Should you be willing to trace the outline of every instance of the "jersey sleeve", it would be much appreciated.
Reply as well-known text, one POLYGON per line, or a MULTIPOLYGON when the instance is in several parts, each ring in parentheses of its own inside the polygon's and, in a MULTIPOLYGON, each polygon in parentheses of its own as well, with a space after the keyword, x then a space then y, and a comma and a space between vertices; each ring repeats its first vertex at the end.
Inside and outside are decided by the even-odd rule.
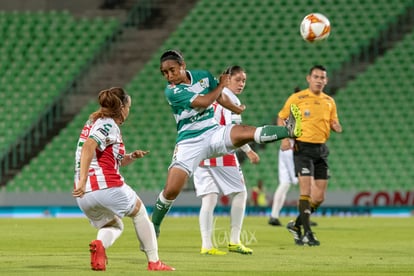
MULTIPOLYGON (((233 112, 230 111, 231 117, 230 119, 232 124, 235 124, 240 125, 242 122, 242 116, 241 114, 237 114, 233 112)), ((227 93, 232 101, 235 105, 239 106, 241 105, 241 101, 240 100, 235 94, 231 93, 227 92, 229 93, 227 93)))
POLYGON ((102 151, 107 147, 110 145, 115 143, 118 135, 119 133, 119 129, 115 122, 112 120, 103 121, 98 119, 94 125, 93 126, 90 132, 89 137, 95 140, 98 144, 98 148, 101 152, 102 151))
POLYGON ((216 88, 218 84, 217 80, 210 72, 206 71, 198 71, 194 73, 194 77, 198 77, 201 79, 196 83, 191 86, 199 88, 199 91, 193 91, 188 87, 180 85, 174 86, 176 85, 168 85, 165 90, 165 94, 168 101, 171 106, 178 107, 185 109, 191 109, 191 104, 196 97, 201 94, 201 95, 209 93, 212 90, 216 88), (204 81, 208 79, 208 82, 204 81))
POLYGON ((165 90, 165 94, 168 101, 171 106, 178 106, 182 108, 187 109, 191 108, 191 104, 193 100, 197 97, 197 93, 191 92, 186 89, 182 87, 167 87, 165 90))
POLYGON ((280 118, 284 120, 285 120, 289 117, 290 111, 290 107, 291 105, 294 101, 294 95, 291 95, 286 101, 284 105, 280 111, 279 110, 278 117, 280 118))
POLYGON ((215 77, 209 72, 208 72, 210 84, 211 90, 217 87, 219 83, 219 82, 216 77, 215 77))
POLYGON ((332 107, 330 117, 330 121, 332 122, 336 121, 334 122, 339 122, 339 118, 338 117, 336 104, 333 98, 331 98, 332 102, 332 107))
POLYGON ((217 87, 219 82, 218 81, 209 71, 200 71, 200 76, 202 76, 202 78, 206 78, 208 79, 208 83, 202 82, 200 82, 200 86, 206 88, 208 88, 199 93, 204 95, 209 93, 217 87))

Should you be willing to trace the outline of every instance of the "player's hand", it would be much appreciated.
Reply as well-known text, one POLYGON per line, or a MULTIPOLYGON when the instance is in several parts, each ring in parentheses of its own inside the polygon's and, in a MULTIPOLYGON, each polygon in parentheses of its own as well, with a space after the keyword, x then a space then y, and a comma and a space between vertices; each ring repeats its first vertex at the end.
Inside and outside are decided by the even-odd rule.
POLYGON ((331 124, 331 129, 336 132, 339 133, 343 132, 342 131, 342 127, 338 122, 334 121, 331 124))
POLYGON ((148 151, 140 150, 136 150, 131 153, 131 158, 134 159, 141 158, 148 154, 150 152, 148 151))
POLYGON ((282 151, 291 150, 292 148, 291 144, 289 139, 283 139, 281 142, 280 148, 282 151))
POLYGON ((260 162, 260 158, 258 154, 255 151, 251 150, 252 151, 246 152, 247 156, 252 164, 258 164, 260 162))
POLYGON ((222 86, 227 87, 229 83, 230 79, 230 75, 228 74, 224 74, 224 73, 220 75, 219 80, 219 84, 224 85, 222 86))
POLYGON ((77 186, 72 192, 73 197, 77 197, 82 198, 85 193, 85 189, 86 183, 85 184, 81 184, 81 182, 79 182, 78 181, 77 186))

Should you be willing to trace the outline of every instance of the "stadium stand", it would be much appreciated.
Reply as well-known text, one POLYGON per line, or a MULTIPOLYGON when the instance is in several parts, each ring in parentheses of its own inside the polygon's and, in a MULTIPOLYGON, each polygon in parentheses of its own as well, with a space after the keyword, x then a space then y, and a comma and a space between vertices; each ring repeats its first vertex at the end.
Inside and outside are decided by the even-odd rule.
MULTIPOLYGON (((58 99, 63 96, 73 81, 92 60, 120 23, 116 20, 109 20, 100 18, 76 20, 68 11, 8 12, 1 11, 0 16, 1 27, 0 31, 2 38, 0 45, 1 60, 0 65, 0 83, 2 87, 2 105, 0 105, 0 112, 6 115, 3 123, 5 134, 1 136, 1 142, 0 146, 1 158, 8 158, 5 154, 19 143, 24 135, 51 110, 58 99)), ((30 152, 30 143, 23 146, 30 152)))
POLYGON ((93 57, 105 40, 113 31, 118 22, 114 21, 105 22, 101 19, 85 20, 77 21, 68 12, 0 12, 1 31, 0 54, 2 61, 0 65, 0 83, 2 87, 2 95, 5 99, 0 108, 0 112, 8 115, 5 121, 5 129, 13 130, 11 135, 5 135, 1 144, 2 151, 15 141, 34 121, 38 120, 41 115, 64 90, 69 83, 93 57))
POLYGON ((413 124, 411 118, 413 101, 408 92, 414 84, 414 80, 409 76, 410 68, 414 62, 412 46, 414 42, 414 33, 412 32, 392 49, 376 60, 368 70, 337 93, 336 100, 339 107, 344 107, 340 109, 342 119, 346 131, 340 136, 333 135, 331 143, 332 147, 332 154, 333 188, 340 189, 353 189, 357 190, 364 189, 375 190, 410 189, 410 179, 414 178, 414 174, 410 167, 413 160, 414 150, 410 143, 410 139, 413 133, 413 124))
POLYGON ((83 125, 89 114, 97 108, 97 103, 91 102, 70 124, 67 128, 63 129, 57 137, 36 157, 32 159, 29 165, 25 166, 13 180, 9 182, 5 189, 8 191, 70 191, 73 185, 74 155, 78 136, 83 125))
MULTIPOLYGON (((163 186, 175 139, 175 125, 167 103, 162 92, 165 84, 159 72, 158 56, 164 49, 179 48, 184 54, 189 68, 207 68, 217 75, 228 65, 236 63, 247 68, 248 84, 241 99, 248 107, 243 115, 245 123, 256 125, 272 123, 286 98, 295 86, 306 87, 305 75, 312 64, 324 64, 332 75, 357 54, 366 51, 371 42, 379 37, 381 30, 397 20, 400 15, 413 5, 413 1, 366 1, 365 5, 370 8, 353 9, 349 1, 341 0, 334 5, 299 1, 257 1, 241 0, 229 5, 228 1, 212 0, 201 0, 145 67, 126 87, 133 99, 131 114, 123 129, 124 138, 129 150, 138 148, 150 150, 150 154, 132 166, 123 168, 123 173, 128 183, 137 190, 158 190, 163 186), (304 15, 316 10, 330 17, 333 28, 329 43, 307 44, 300 37, 298 24, 304 15)), ((408 184, 413 175, 407 167, 414 155, 408 144, 406 128, 397 126, 412 125, 405 114, 413 104, 406 91, 413 86, 412 79, 397 76, 407 76, 406 69, 412 69, 412 53, 407 51, 412 40, 405 40, 368 70, 335 95, 345 132, 341 135, 333 134, 331 139, 332 189, 393 189, 408 184), (395 74, 390 78, 390 63, 395 74), (404 165, 396 156, 405 158, 404 165), (398 133, 397 137, 391 137, 392 133, 398 133), (400 150, 395 151, 395 143, 400 150)), ((72 163, 78 132, 87 116, 95 105, 91 103, 38 157, 6 186, 9 191, 28 190, 71 191, 72 163), (34 175, 46 168, 47 173, 42 173, 37 179, 34 175), (56 166, 56 158, 65 160, 59 161, 60 166, 56 166), (59 145, 67 145, 64 149, 59 145)), ((263 161, 259 166, 243 163, 247 185, 252 186, 261 178, 268 190, 273 190, 277 183, 277 143, 259 151, 263 161)), ((82 33, 87 36, 88 30, 82 33)))

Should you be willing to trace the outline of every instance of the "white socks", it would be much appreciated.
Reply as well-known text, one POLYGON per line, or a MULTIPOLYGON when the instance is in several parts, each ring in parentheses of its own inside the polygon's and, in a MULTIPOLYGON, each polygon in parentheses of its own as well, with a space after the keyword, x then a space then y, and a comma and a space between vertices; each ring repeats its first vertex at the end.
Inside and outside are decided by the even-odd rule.
POLYGON ((97 240, 101 240, 104 247, 106 249, 113 245, 113 244, 116 240, 122 234, 124 227, 123 223, 121 219, 117 217, 115 217, 116 222, 113 225, 105 227, 99 229, 97 235, 97 240))
POLYGON ((285 202, 286 197, 288 190, 289 192, 290 184, 288 183, 280 183, 277 188, 274 194, 272 207, 271 216, 273 218, 279 218, 280 212, 285 202))
POLYGON ((240 243, 240 235, 244 217, 246 205, 247 195, 248 194, 244 191, 239 193, 234 194, 231 205, 231 224, 230 243, 236 244, 240 243))
MULTIPOLYGON (((212 194, 208 194, 202 197, 202 203, 200 211, 199 218, 200 229, 202 241, 202 248, 206 249, 210 249, 215 247, 213 243, 212 238, 214 230, 214 209, 217 203, 218 195, 214 193, 212 194)), ((231 205, 231 212, 230 216, 231 218, 230 243, 236 244, 240 244, 240 236, 245 213, 247 194, 245 191, 239 193, 235 193, 232 198, 231 205)))
POLYGON ((140 209, 136 215, 132 218, 136 234, 140 243, 141 248, 146 254, 148 262, 155 262, 159 260, 158 251, 158 247, 157 240, 155 232, 154 227, 148 216, 147 212, 143 203, 141 203, 140 209))
POLYGON ((217 203, 218 196, 215 192, 211 194, 208 194, 202 197, 202 203, 199 216, 199 222, 202 241, 202 248, 206 249, 210 249, 214 247, 212 242, 213 226, 213 221, 214 217, 213 215, 214 209, 217 203))

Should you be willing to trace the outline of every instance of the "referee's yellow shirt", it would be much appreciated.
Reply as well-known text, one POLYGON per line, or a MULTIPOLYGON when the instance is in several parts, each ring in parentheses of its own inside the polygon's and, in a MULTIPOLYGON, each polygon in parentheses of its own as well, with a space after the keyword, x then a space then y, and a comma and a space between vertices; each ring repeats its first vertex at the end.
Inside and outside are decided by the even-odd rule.
POLYGON ((312 92, 308 89, 306 89, 293 94, 288 98, 285 104, 278 114, 279 118, 284 119, 288 118, 290 111, 290 105, 295 104, 300 108, 302 116, 302 136, 296 139, 296 140, 309 143, 324 143, 329 139, 331 127, 330 126, 333 121, 339 122, 336 105, 333 98, 323 92, 317 95, 312 92))

